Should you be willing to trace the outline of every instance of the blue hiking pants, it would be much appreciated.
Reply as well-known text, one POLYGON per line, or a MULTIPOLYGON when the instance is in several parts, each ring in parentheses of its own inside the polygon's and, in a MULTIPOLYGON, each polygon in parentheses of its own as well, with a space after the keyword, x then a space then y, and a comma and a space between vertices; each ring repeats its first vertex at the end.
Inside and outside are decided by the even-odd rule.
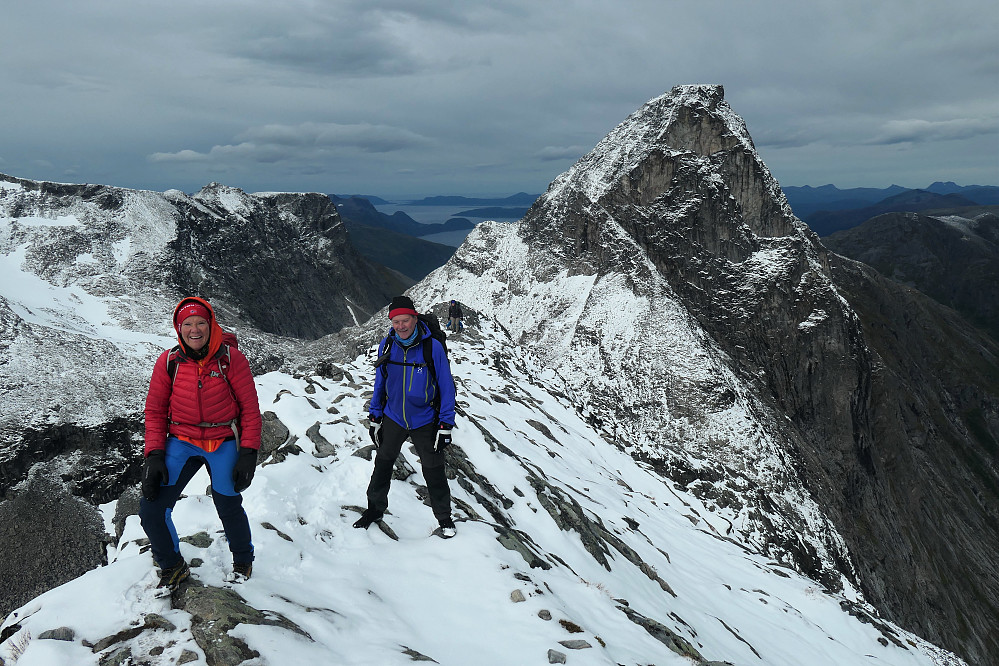
POLYGON ((239 449, 235 439, 227 440, 215 451, 210 453, 194 445, 174 437, 169 437, 166 443, 165 460, 169 478, 161 488, 155 501, 140 500, 139 515, 142 526, 150 542, 154 560, 162 570, 180 563, 179 539, 172 518, 172 511, 183 490, 202 465, 206 465, 211 479, 212 497, 232 553, 234 563, 248 563, 254 560, 249 522, 242 505, 242 497, 233 488, 233 469, 239 454, 239 449))

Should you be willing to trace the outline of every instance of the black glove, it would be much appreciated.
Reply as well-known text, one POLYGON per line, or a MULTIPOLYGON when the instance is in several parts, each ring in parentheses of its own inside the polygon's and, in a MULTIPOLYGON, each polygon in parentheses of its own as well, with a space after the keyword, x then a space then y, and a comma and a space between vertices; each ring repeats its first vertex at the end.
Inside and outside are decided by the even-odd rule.
POLYGON ((382 434, 380 433, 382 417, 369 414, 368 418, 370 423, 369 430, 369 434, 373 443, 376 448, 380 447, 382 434))
POLYGON ((453 428, 451 424, 442 423, 440 424, 434 449, 435 452, 442 452, 447 447, 451 445, 452 441, 451 433, 453 428))
POLYGON ((159 490, 161 486, 168 478, 168 473, 165 461, 165 454, 164 450, 153 450, 144 459, 141 484, 141 490, 143 498, 150 502, 155 500, 158 496, 159 490))
POLYGON ((259 450, 246 447, 240 447, 239 454, 233 470, 233 484, 235 492, 240 493, 247 489, 250 485, 254 474, 259 450))

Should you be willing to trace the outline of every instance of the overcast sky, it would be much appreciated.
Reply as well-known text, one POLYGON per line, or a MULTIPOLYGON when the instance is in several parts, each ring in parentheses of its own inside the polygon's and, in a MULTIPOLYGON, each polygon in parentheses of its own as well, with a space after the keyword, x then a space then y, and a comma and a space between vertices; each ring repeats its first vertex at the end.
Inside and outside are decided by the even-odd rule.
POLYGON ((213 181, 253 191, 304 191, 396 197, 447 194, 506 196, 520 191, 538 193, 644 102, 682 83, 722 83, 730 106, 745 119, 763 160, 782 184, 922 188, 937 180, 999 186, 999 5, 993 0, 908 1, 564 0, 174 0, 170 2, 35 0, 5 4, 0 22, 0 172, 30 179, 192 192, 213 181))

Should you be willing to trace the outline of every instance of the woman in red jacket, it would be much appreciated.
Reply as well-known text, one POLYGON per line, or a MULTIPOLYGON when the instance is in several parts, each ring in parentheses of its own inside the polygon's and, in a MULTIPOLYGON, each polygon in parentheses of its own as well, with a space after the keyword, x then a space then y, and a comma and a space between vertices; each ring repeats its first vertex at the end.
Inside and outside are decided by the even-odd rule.
POLYGON ((247 359, 236 347, 236 336, 221 329, 207 300, 189 296, 176 305, 173 320, 180 345, 162 353, 154 367, 145 406, 145 454, 139 515, 160 572, 159 587, 174 588, 191 573, 179 549, 179 540, 170 514, 184 488, 202 465, 207 465, 211 481, 213 500, 223 526, 234 561, 232 580, 239 581, 250 577, 254 557, 249 524, 240 493, 250 485, 256 464, 262 423, 253 377, 247 359))

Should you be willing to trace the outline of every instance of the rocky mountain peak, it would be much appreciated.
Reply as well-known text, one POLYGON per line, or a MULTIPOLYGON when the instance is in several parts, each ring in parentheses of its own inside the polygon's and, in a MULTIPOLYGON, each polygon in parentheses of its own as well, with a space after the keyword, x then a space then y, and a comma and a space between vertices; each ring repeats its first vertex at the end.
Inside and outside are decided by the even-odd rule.
POLYGON ((990 631, 999 597, 982 600, 977 571, 989 569, 999 536, 984 496, 995 498, 999 482, 992 459, 999 434, 996 346, 959 324, 952 314, 829 253, 792 212, 778 184, 756 152, 743 121, 727 106, 720 86, 680 86, 642 106, 555 181, 517 225, 480 224, 447 264, 411 291, 417 303, 456 299, 473 309, 494 314, 535 372, 572 401, 611 441, 700 496, 713 498, 742 540, 833 588, 856 586, 890 616, 970 655, 996 654, 990 631), (900 488, 933 487, 914 507, 900 488), (939 472, 945 468, 956 487, 969 490, 956 496, 939 472), (953 562, 954 548, 962 552, 962 564, 953 562), (969 637, 963 622, 976 627, 969 637))
POLYGON ((567 258, 593 271, 612 257, 604 252, 606 236, 623 233, 648 252, 671 244, 666 237, 680 231, 712 255, 742 262, 762 247, 758 239, 807 235, 807 229, 795 218, 779 186, 758 155, 743 120, 727 105, 721 85, 676 86, 669 92, 648 102, 615 128, 569 170, 557 178, 526 217, 523 234, 530 239, 561 238, 567 258))
MULTIPOLYGON (((774 425, 784 420, 783 411, 811 413, 828 398, 794 382, 799 365, 828 354, 829 340, 837 350, 856 338, 856 319, 832 283, 823 248, 791 212, 777 184, 756 153, 743 121, 727 106, 721 86, 680 86, 642 106, 554 182, 518 225, 478 227, 448 265, 424 281, 428 301, 457 298, 475 308, 495 312, 516 341, 598 420, 606 423, 616 442, 686 481, 715 486, 711 492, 741 496, 732 523, 833 587, 853 576, 839 537, 828 523, 805 517, 812 501, 786 455, 802 433, 774 425), (796 501, 763 510, 754 494, 762 488, 797 497, 796 501), (774 358, 789 367, 770 375, 774 358), (766 512, 766 527, 755 521, 766 512)), ((859 389, 855 362, 815 367, 815 377, 851 395, 859 389)), ((838 413, 822 430, 850 428, 850 413, 838 413)))

